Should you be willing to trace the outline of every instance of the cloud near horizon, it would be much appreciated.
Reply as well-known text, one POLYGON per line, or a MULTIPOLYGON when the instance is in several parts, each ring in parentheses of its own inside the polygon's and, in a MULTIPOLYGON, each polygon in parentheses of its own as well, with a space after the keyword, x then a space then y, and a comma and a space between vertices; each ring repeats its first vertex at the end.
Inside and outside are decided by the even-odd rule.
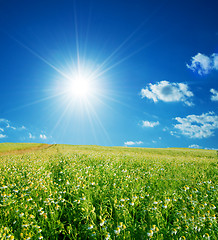
POLYGON ((0 133, 0 138, 5 138, 7 136, 5 135, 0 133))
POLYGON ((46 138, 48 137, 44 134, 40 134, 40 138, 44 140, 48 139, 46 138))
POLYGON ((34 137, 30 132, 29 135, 30 140, 31 139, 35 139, 35 135, 34 137))
POLYGON ((7 138, 8 141, 13 141, 14 137, 16 137, 18 142, 30 141, 30 140, 34 142, 35 141, 39 142, 39 140, 43 140, 43 142, 47 142, 52 140, 52 136, 47 136, 47 135, 42 129, 41 131, 33 129, 29 129, 27 128, 23 125, 19 125, 15 123, 10 123, 12 122, 4 118, 0 118, 0 135, 1 143, 3 140, 1 139, 6 138, 7 138))
POLYGON ((191 58, 191 64, 186 64, 186 67, 190 69, 194 72, 196 72, 200 75, 205 75, 209 73, 213 70, 218 70, 218 54, 216 53, 214 53, 210 56, 208 56, 204 54, 199 53, 197 54, 191 58))
POLYGON ((200 115, 187 115, 189 116, 183 118, 179 117, 177 117, 174 119, 180 123, 174 125, 174 128, 180 130, 181 134, 186 136, 190 138, 200 138, 198 139, 207 138, 213 136, 214 136, 214 130, 218 128, 218 116, 213 112, 207 112, 209 113, 204 113, 200 115))
MULTIPOLYGON (((4 127, 7 128, 14 129, 12 130, 16 130, 18 129, 16 127, 12 126, 9 120, 2 118, 0 120, 0 125, 1 123, 5 125, 4 127)), ((23 126, 19 128, 18 127, 19 130, 23 130, 26 128, 23 126)))
POLYGON ((0 124, 2 124, 7 125, 5 127, 11 126, 9 124, 9 120, 2 118, 0 120, 0 124))
POLYGON ((142 127, 151 127, 152 128, 159 125, 160 124, 159 121, 154 122, 148 121, 142 121, 142 127))
POLYGON ((151 99, 155 102, 161 101, 166 102, 183 102, 187 105, 189 106, 193 106, 194 104, 189 99, 195 95, 189 90, 189 89, 187 84, 181 83, 171 83, 167 81, 163 80, 165 81, 161 81, 156 84, 152 84, 150 83, 147 87, 142 89, 140 95, 141 93, 142 98, 146 98, 151 99))
POLYGON ((187 148, 192 148, 197 149, 202 148, 197 144, 193 144, 191 145, 187 148))
POLYGON ((123 143, 125 144, 124 145, 126 146, 139 145, 144 143, 141 141, 135 141, 137 142, 132 141, 128 141, 123 143))

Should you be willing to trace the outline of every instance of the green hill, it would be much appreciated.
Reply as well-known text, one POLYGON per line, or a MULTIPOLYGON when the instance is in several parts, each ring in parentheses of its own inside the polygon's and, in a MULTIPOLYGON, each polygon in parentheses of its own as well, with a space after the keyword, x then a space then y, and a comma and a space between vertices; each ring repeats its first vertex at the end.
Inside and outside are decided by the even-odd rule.
POLYGON ((205 239, 216 240, 217 226, 216 218, 217 210, 218 165, 216 151, 192 149, 155 149, 115 147, 58 145, 30 144, 0 144, 1 153, 0 160, 0 239, 48 239, 54 240, 64 239, 68 240, 77 239, 121 239, 156 239, 160 240, 171 239, 205 239))

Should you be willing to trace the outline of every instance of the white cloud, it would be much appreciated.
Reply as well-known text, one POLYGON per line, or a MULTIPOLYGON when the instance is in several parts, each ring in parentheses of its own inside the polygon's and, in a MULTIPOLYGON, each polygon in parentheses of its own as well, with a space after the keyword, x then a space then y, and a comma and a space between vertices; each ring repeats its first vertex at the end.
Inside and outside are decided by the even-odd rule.
POLYGON ((210 89, 210 92, 214 95, 211 96, 211 100, 214 101, 218 101, 218 91, 217 91, 214 89, 210 89))
POLYGON ((0 119, 0 122, 5 124, 6 126, 6 128, 10 128, 14 130, 16 130, 16 127, 14 127, 10 125, 10 121, 6 119, 2 119, 4 118, 0 119))
POLYGON ((9 125, 9 121, 6 119, 2 118, 1 117, 0 122, 6 124, 6 127, 10 126, 9 125))
POLYGON ((218 54, 216 53, 212 54, 213 61, 212 59, 213 65, 213 69, 218 70, 218 54))
POLYGON ((170 131, 170 135, 175 136, 175 132, 174 131, 170 131))
POLYGON ((125 144, 124 145, 126 146, 139 145, 144 143, 141 141, 132 142, 134 141, 128 141, 123 143, 125 144))
POLYGON ((142 127, 154 127, 158 125, 159 125, 159 121, 155 122, 143 121, 142 122, 142 127))
POLYGON ((35 139, 35 135, 34 137, 30 132, 29 135, 30 140, 31 139, 35 139))
POLYGON ((2 119, 1 117, 0 122, 7 122, 9 121, 3 118, 2 119))
POLYGON ((0 123, 3 123, 4 124, 6 128, 16 130, 26 130, 26 127, 24 126, 18 127, 20 126, 16 127, 12 126, 11 122, 9 120, 2 118, 1 120, 0 118, 0 123))
POLYGON ((0 138, 5 138, 6 136, 7 135, 0 134, 0 138))
POLYGON ((200 53, 199 53, 192 57, 191 60, 191 64, 186 64, 187 68, 191 69, 193 72, 197 72, 199 75, 203 75, 207 74, 212 70, 218 70, 218 54, 216 53, 214 53, 210 56, 205 55, 200 53))
POLYGON ((23 141, 25 139, 40 139, 45 140, 53 138, 51 136, 47 137, 45 132, 41 130, 41 131, 37 133, 36 131, 34 135, 30 132, 33 130, 29 130, 23 125, 14 124, 14 123, 4 118, 0 118, 0 138, 9 137, 15 139, 12 141, 17 141, 16 139, 22 140, 23 141), (3 133, 4 131, 4 135, 3 133))
POLYGON ((186 105, 191 106, 194 104, 192 102, 188 100, 191 97, 193 97, 193 93, 188 89, 188 85, 183 83, 171 83, 167 81, 161 81, 156 84, 151 84, 150 82, 149 86, 141 90, 141 94, 142 98, 148 97, 146 98, 151 99, 155 102, 161 101, 168 102, 177 102, 181 101, 185 103, 186 105))
POLYGON ((200 146, 196 144, 193 144, 188 147, 189 148, 193 148, 197 149, 202 148, 200 146))
POLYGON ((198 54, 193 57, 192 56, 191 63, 192 64, 186 64, 187 67, 193 71, 197 71, 199 75, 208 74, 212 67, 211 62, 211 61, 210 57, 207 56, 203 54, 199 53, 198 54))
POLYGON ((218 128, 218 116, 213 113, 215 112, 207 112, 209 113, 204 113, 201 115, 188 115, 188 116, 184 118, 178 117, 174 118, 180 123, 175 125, 174 124, 174 128, 180 130, 182 134, 191 138, 206 138, 214 135, 214 130, 218 128))
POLYGON ((170 132, 170 136, 171 135, 177 138, 180 138, 179 134, 178 136, 176 132, 171 130, 170 132))
POLYGON ((163 130, 165 132, 169 130, 169 128, 168 127, 164 127, 163 130))
POLYGON ((218 150, 217 148, 210 148, 206 147, 203 149, 208 150, 218 150))
POLYGON ((10 129, 16 130, 16 127, 15 127, 8 125, 7 128, 12 128, 10 129))
POLYGON ((44 134, 40 134, 40 138, 45 140, 46 139, 47 139, 46 135, 44 134))

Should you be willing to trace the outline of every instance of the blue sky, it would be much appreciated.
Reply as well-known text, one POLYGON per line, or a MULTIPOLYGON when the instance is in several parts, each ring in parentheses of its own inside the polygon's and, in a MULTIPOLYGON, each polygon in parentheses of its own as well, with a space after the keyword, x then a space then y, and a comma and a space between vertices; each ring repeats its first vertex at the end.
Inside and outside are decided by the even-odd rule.
POLYGON ((65 0, 31 1, 10 1, 0 1, 0 50, 1 54, 0 69, 0 142, 34 142, 101 145, 106 146, 169 147, 218 148, 218 52, 217 1, 171 1, 113 0, 107 1, 93 0, 69 1, 65 0))

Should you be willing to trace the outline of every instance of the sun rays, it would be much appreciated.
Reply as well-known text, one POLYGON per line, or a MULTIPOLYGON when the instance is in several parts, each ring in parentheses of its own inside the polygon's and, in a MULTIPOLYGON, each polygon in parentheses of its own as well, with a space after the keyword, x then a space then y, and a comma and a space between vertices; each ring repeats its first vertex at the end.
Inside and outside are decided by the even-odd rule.
MULTIPOLYGON (((47 87, 43 89, 44 95, 38 99, 15 109, 15 110, 36 104, 48 101, 54 103, 51 109, 51 115, 55 117, 56 121, 53 127, 51 134, 53 134, 59 126, 65 129, 61 134, 68 131, 66 130, 73 127, 69 123, 76 119, 74 127, 78 129, 75 125, 81 126, 85 119, 88 123, 94 137, 102 134, 107 141, 111 143, 109 135, 100 116, 103 111, 115 111, 110 105, 114 103, 130 108, 125 102, 119 100, 122 94, 116 89, 116 80, 112 79, 115 74, 113 76, 113 70, 128 59, 150 45, 151 43, 144 43, 143 46, 139 45, 135 51, 127 51, 129 45, 134 44, 130 42, 136 34, 140 31, 147 21, 143 22, 134 30, 118 45, 105 55, 104 46, 95 46, 96 48, 91 47, 87 33, 82 36, 80 35, 78 23, 76 15, 76 10, 74 7, 74 38, 71 44, 62 44, 60 49, 64 50, 65 53, 62 52, 62 56, 59 60, 57 55, 55 59, 45 53, 40 54, 40 48, 36 50, 16 39, 11 37, 16 42, 50 68, 52 72, 49 77, 47 87)), ((120 77, 116 75, 115 79, 120 77)))

